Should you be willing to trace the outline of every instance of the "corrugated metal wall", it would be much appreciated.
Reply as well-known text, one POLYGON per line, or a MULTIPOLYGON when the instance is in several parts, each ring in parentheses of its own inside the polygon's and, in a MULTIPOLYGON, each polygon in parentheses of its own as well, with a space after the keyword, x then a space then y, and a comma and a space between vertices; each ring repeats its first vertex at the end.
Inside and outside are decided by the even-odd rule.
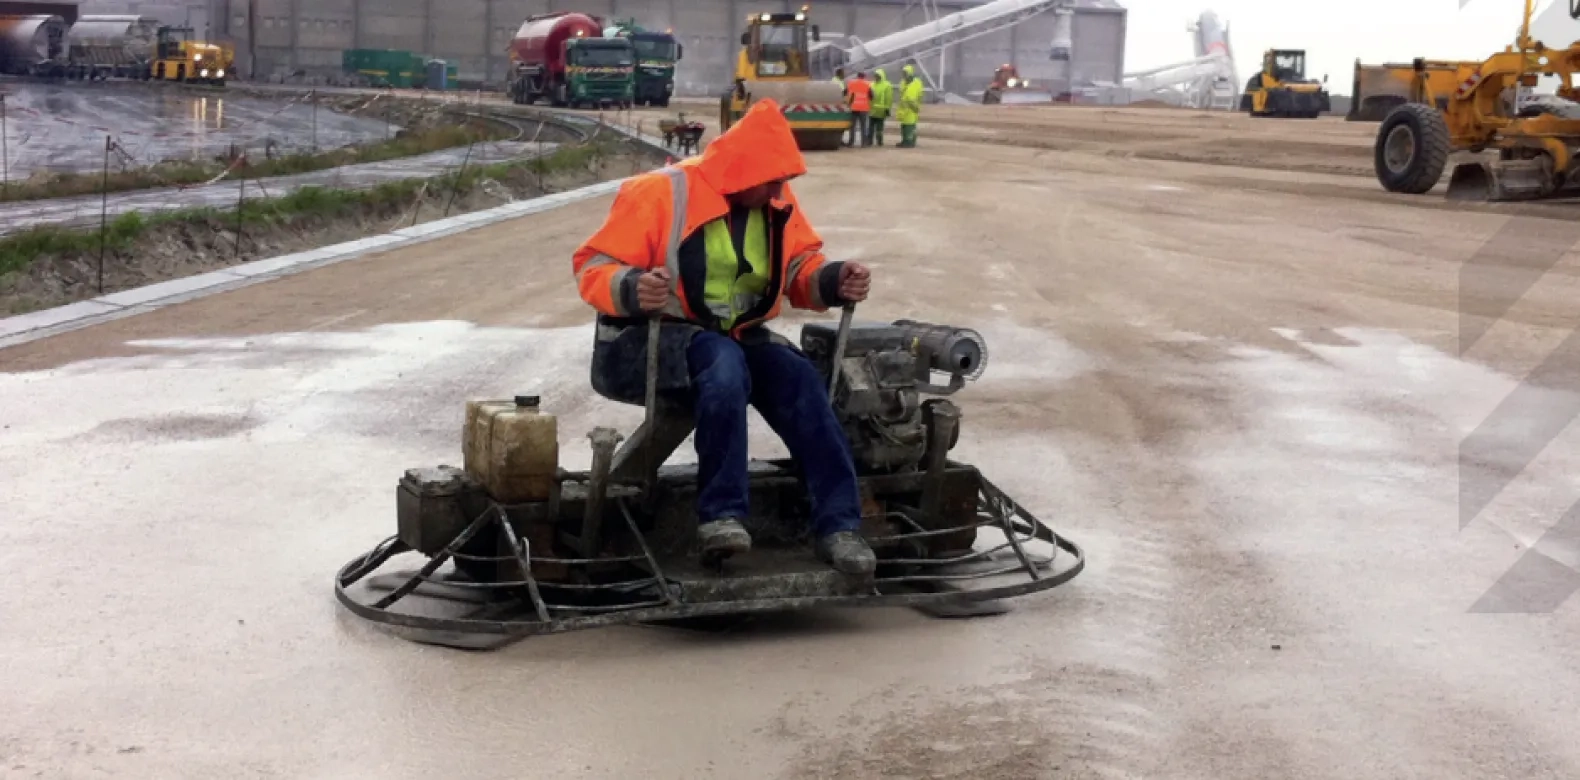
MULTIPOLYGON (((217 34, 231 37, 244 58, 249 34, 256 34, 257 75, 338 72, 341 51, 348 48, 392 48, 423 52, 454 62, 463 80, 502 81, 508 68, 504 51, 524 18, 552 10, 575 10, 619 18, 632 17, 645 26, 658 29, 673 28, 686 50, 677 75, 677 92, 693 95, 715 95, 728 84, 745 15, 754 12, 788 10, 799 5, 785 0, 251 0, 257 30, 248 30, 247 0, 193 0, 211 5, 217 34)), ((1012 60, 1028 78, 1046 78, 1055 72, 1048 58, 1054 23, 1052 14, 1043 14, 1009 30, 975 40, 951 50, 942 66, 948 88, 961 93, 984 87, 996 66, 1012 60)), ((1076 79, 1117 81, 1123 69, 1125 11, 1111 0, 1081 0, 1074 22, 1076 79)), ((821 30, 831 34, 854 34, 868 40, 926 21, 921 5, 898 0, 822 0, 811 11, 821 30)), ((943 0, 938 5, 944 13, 977 3, 943 0)), ((938 57, 923 63, 934 75, 940 74, 938 57)))

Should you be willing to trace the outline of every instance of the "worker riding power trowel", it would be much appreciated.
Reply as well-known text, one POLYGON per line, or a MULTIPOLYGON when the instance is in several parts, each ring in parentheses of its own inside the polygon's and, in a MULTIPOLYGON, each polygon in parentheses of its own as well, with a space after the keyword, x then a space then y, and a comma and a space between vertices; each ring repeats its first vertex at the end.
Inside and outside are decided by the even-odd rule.
POLYGON ((959 438, 962 411, 948 399, 986 369, 986 342, 974 331, 908 321, 853 325, 849 306, 838 324, 809 324, 800 332, 800 347, 824 376, 857 467, 864 514, 861 532, 878 557, 877 571, 866 575, 841 574, 814 556, 808 526, 810 507, 794 461, 752 461, 750 472, 752 550, 722 562, 698 556, 696 465, 660 466, 691 434, 693 417, 687 398, 657 394, 659 320, 650 324, 645 421, 627 440, 608 427, 591 431, 591 469, 569 473, 558 466, 557 422, 534 397, 468 403, 463 434, 464 465, 409 469, 396 487, 397 533, 341 569, 334 584, 339 602, 361 617, 390 626, 414 641, 473 649, 491 648, 531 635, 635 623, 689 625, 708 619, 834 604, 914 607, 941 617, 1003 613, 1002 600, 1055 587, 1073 578, 1084 568, 1084 553, 990 483, 977 469, 947 457, 959 438), (407 552, 428 559, 414 571, 378 574, 390 560, 407 552))

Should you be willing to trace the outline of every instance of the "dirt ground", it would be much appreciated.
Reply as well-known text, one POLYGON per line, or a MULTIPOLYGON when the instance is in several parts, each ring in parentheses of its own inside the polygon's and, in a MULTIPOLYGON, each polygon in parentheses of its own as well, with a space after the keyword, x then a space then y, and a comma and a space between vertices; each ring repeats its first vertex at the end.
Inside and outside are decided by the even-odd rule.
MULTIPOLYGON (((635 426, 642 412, 594 398, 585 374, 593 334, 570 275, 570 252, 603 220, 607 199, 250 287, 0 351, 0 569, 1 661, 13 683, 0 701, 0 777, 243 777, 1067 778, 1570 778, 1579 776, 1580 536, 1563 516, 1580 495, 1577 409, 1575 206, 1449 208, 1435 196, 1389 197, 1338 148, 1366 149, 1368 126, 1084 108, 1035 120, 929 107, 918 147, 815 154, 796 191, 832 256, 870 264, 875 290, 860 319, 914 318, 979 328, 992 350, 985 377, 958 396, 966 426, 957 454, 1088 549, 1090 567, 1075 581, 997 618, 939 622, 905 610, 825 611, 779 618, 724 638, 635 627, 533 639, 491 655, 471 655, 402 643, 344 614, 330 596, 333 570, 394 531, 393 486, 404 468, 458 460, 463 401, 533 391, 559 418, 564 466, 584 468, 593 425, 635 426), (1225 160, 1159 160, 1159 150, 1221 154, 1225 160)), ((765 456, 781 450, 760 425, 753 444, 765 456)))

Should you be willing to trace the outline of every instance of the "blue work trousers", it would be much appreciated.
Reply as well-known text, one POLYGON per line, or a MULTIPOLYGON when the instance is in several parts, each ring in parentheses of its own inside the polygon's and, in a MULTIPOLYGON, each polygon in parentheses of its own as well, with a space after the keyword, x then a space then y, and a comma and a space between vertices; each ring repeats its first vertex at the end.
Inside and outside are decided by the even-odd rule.
POLYGON ((834 415, 821 376, 807 358, 782 344, 764 343, 746 346, 719 333, 703 332, 694 336, 686 352, 695 394, 696 431, 694 439, 699 461, 698 520, 746 519, 749 510, 747 409, 750 403, 783 441, 800 467, 812 501, 812 531, 818 536, 860 528, 860 501, 852 454, 844 433, 834 415))

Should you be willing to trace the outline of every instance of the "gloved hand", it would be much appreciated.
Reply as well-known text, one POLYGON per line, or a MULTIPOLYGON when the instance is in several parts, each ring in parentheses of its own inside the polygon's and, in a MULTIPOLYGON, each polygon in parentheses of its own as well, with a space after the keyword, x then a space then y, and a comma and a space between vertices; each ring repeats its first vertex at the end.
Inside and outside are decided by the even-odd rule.
POLYGON ((669 294, 670 273, 668 267, 659 267, 644 273, 637 280, 637 292, 639 305, 644 312, 654 313, 662 310, 668 301, 669 294))
POLYGON ((870 269, 859 263, 847 261, 841 266, 839 284, 839 294, 844 301, 854 303, 863 301, 867 298, 870 288, 870 269))

